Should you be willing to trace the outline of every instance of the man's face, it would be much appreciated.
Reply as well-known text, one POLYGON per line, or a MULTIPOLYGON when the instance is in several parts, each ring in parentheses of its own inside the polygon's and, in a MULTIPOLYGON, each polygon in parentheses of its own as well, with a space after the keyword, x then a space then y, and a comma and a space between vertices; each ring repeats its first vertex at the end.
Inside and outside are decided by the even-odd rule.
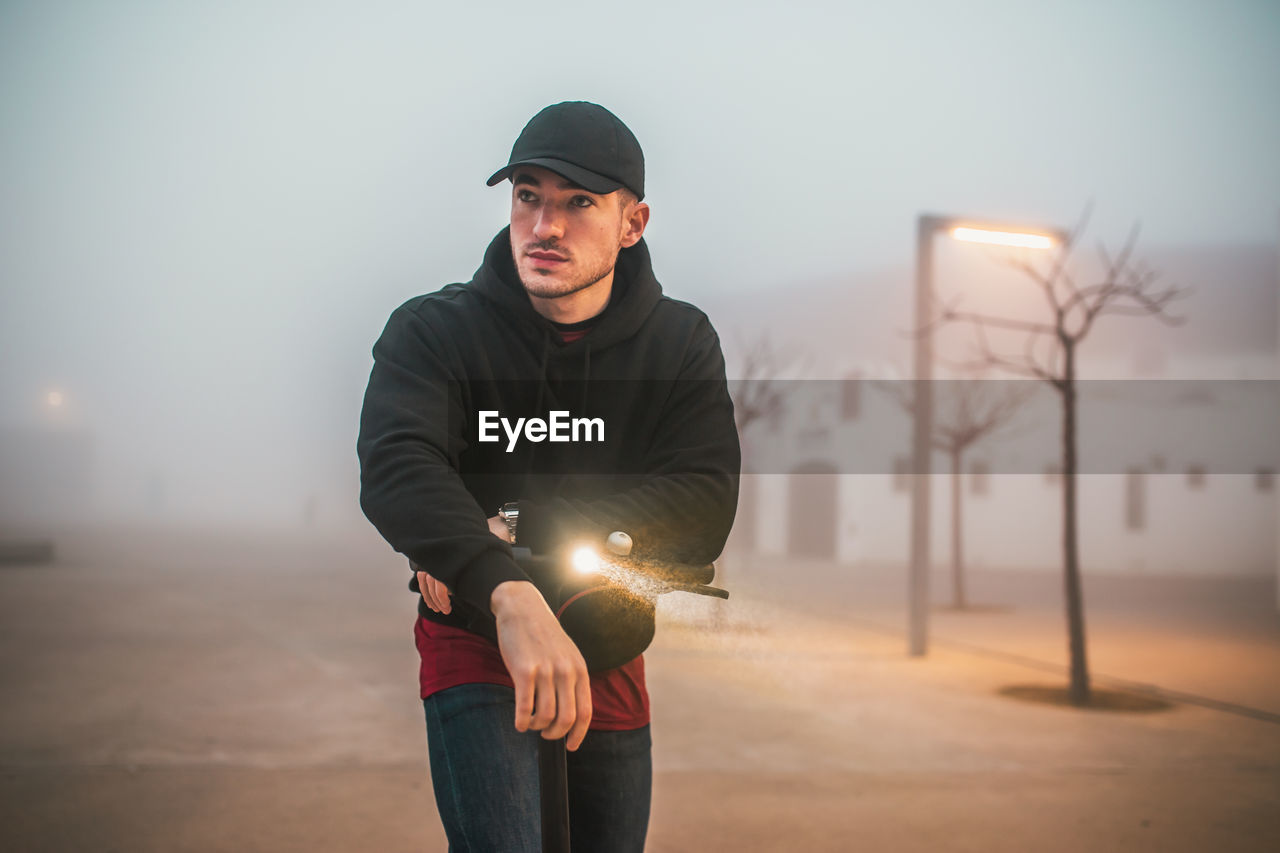
POLYGON ((545 168, 530 166, 520 168, 512 175, 511 246, 518 274, 526 290, 533 296, 550 299, 568 295, 584 289, 611 275, 620 249, 638 242, 644 223, 636 230, 634 210, 639 204, 624 205, 621 193, 595 194, 576 186, 563 177, 545 168))

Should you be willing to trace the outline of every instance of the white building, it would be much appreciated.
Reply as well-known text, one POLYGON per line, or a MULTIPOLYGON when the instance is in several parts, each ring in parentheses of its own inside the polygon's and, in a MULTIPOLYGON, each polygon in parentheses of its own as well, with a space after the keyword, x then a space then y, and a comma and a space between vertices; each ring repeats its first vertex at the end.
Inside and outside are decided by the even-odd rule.
MULTIPOLYGON (((1268 247, 1216 248, 1147 253, 1150 264, 1190 291, 1175 310, 1186 317, 1185 325, 1167 329, 1148 317, 1106 317, 1081 347, 1079 526, 1084 571, 1135 574, 1253 575, 1280 571, 1276 477, 1280 464, 1280 395, 1276 378, 1278 305, 1276 251, 1268 247)), ((876 381, 845 382, 793 382, 780 416, 749 426, 744 437, 745 467, 759 475, 744 477, 738 544, 764 554, 794 554, 851 564, 904 564, 907 558, 909 503, 905 477, 910 450, 909 418, 876 381)), ((967 454, 963 504, 967 566, 1056 572, 1061 566, 1060 406, 1056 394, 1044 384, 1007 434, 982 441, 967 454)), ((842 282, 789 287, 786 305, 771 302, 767 327, 740 308, 715 314, 718 326, 767 331, 776 343, 806 351, 809 376, 881 379, 905 375, 909 364, 910 270, 842 282)), ((984 280, 968 310, 1028 316, 1037 308, 1024 292, 1009 300, 1018 280, 1001 270, 998 287, 984 280)), ((937 473, 933 494, 932 554, 937 567, 950 563, 950 476, 937 473)), ((955 327, 937 340, 942 370, 971 331, 955 327)), ((981 264, 946 259, 970 280, 981 264)), ((933 471, 946 472, 947 458, 936 455, 933 471)), ((947 392, 938 388, 940 418, 947 392)), ((940 299, 956 289, 940 283, 940 299)))

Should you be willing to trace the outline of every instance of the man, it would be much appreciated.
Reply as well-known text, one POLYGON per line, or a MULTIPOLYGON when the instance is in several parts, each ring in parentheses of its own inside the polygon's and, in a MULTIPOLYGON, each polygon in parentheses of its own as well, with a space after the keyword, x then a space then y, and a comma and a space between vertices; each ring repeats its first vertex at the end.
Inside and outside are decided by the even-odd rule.
POLYGON ((650 801, 649 712, 642 657, 609 671, 588 674, 582 655, 511 553, 513 543, 553 555, 583 541, 599 545, 615 529, 632 535, 637 554, 704 563, 720 554, 734 517, 740 454, 718 338, 704 313, 661 294, 643 237, 651 212, 644 199, 644 160, 638 141, 616 116, 596 104, 573 102, 546 107, 524 127, 506 164, 487 183, 511 182, 511 224, 493 239, 473 280, 409 300, 394 312, 373 351, 375 363, 365 397, 358 448, 362 469, 361 507, 389 543, 412 561, 421 598, 415 632, 435 798, 453 851, 536 851, 541 846, 536 738, 567 738, 573 850, 642 851, 650 801), (576 440, 556 441, 555 412, 580 418, 588 427, 576 440))

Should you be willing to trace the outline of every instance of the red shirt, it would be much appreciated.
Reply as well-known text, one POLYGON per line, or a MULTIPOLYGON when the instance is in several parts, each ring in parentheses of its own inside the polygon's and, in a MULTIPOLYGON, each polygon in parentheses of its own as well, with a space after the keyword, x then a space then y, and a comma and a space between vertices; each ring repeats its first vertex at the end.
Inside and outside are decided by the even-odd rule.
MULTIPOLYGON (((420 689, 422 699, 447 688, 470 683, 488 683, 514 687, 497 648, 483 637, 463 629, 436 623, 419 616, 415 626, 415 638, 420 657, 420 689)), ((643 655, 618 668, 591 675, 592 718, 589 729, 612 731, 636 729, 650 722, 648 694, 645 685, 643 655)))

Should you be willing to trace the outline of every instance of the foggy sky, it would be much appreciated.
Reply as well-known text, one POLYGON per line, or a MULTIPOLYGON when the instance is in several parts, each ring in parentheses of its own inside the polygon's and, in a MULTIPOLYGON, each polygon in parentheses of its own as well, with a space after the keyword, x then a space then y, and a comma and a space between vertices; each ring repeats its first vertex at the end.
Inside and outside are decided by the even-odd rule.
POLYGON ((602 102, 629 124, 645 148, 655 270, 668 293, 712 308, 751 298, 763 313, 785 285, 911 265, 916 214, 928 210, 1070 226, 1093 200, 1092 233, 1116 242, 1140 219, 1146 246, 1276 244, 1280 196, 1280 8, 1270 1, 1209 3, 1127 2, 812 4, 697 3, 583 4, 274 3, 3 2, 0 18, 0 422, 67 421, 93 431, 98 502, 128 512, 160 481, 173 514, 293 517, 309 493, 325 494, 321 517, 347 517, 354 509, 356 420, 374 340, 393 307, 412 295, 470 277, 488 240, 506 222, 507 189, 484 187, 528 117, 548 103, 575 98, 602 102), (55 387, 67 396, 60 412, 44 410, 45 394, 55 387))

